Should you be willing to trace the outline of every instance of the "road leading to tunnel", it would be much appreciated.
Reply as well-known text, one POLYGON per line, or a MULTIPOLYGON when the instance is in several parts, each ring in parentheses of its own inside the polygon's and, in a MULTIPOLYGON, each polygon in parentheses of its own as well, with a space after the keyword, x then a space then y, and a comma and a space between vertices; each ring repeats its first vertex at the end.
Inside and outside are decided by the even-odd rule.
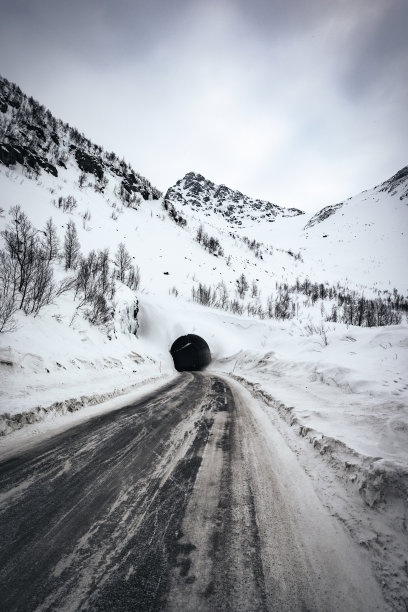
POLYGON ((0 570, 2 609, 9 611, 53 610, 150 611, 158 610, 329 611, 386 610, 380 591, 371 575, 366 560, 321 505, 296 460, 276 431, 268 432, 252 408, 247 393, 231 381, 206 373, 185 373, 171 383, 133 405, 90 420, 0 464, 0 535, 1 539, 0 570))

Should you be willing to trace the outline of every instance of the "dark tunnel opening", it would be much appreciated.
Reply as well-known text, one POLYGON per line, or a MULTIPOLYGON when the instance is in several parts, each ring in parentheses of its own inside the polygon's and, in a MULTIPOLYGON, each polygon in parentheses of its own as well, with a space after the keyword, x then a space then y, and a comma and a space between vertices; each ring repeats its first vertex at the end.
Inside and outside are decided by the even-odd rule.
POLYGON ((211 361, 211 353, 208 345, 204 339, 197 335, 193 334, 188 334, 178 338, 172 345, 170 352, 173 358, 175 369, 180 372, 183 371, 193 371, 200 370, 207 366, 211 361))

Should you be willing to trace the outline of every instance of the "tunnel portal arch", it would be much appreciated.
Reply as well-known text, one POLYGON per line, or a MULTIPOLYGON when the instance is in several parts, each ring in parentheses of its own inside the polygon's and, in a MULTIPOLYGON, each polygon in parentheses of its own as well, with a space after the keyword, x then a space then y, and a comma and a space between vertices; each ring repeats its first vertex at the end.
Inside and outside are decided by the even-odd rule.
POLYGON ((201 370, 211 362, 211 353, 207 342, 199 336, 194 334, 188 334, 178 338, 172 345, 170 351, 173 358, 175 369, 180 372, 183 371, 188 371, 201 370))

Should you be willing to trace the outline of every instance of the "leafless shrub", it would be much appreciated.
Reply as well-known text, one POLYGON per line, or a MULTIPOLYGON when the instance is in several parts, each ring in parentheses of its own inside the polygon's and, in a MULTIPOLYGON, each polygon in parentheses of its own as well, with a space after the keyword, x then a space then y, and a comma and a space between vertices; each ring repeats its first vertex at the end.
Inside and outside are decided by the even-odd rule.
MULTIPOLYGON (((79 301, 76 309, 76 313, 81 310, 84 314, 85 318, 93 325, 103 325, 107 323, 112 319, 113 313, 113 307, 109 302, 113 297, 115 292, 114 285, 114 276, 110 273, 109 262, 109 250, 106 249, 98 251, 91 250, 87 257, 80 257, 79 261, 77 274, 74 280, 75 296, 79 301)), ((74 312, 71 324, 76 316, 74 312)))
POLYGON ((72 212, 78 205, 77 200, 72 196, 70 195, 65 197, 61 196, 58 199, 57 203, 57 207, 63 210, 63 212, 72 212))
POLYGON ((192 296, 193 300, 201 304, 208 306, 213 305, 216 299, 213 289, 209 285, 208 287, 200 282, 199 283, 198 288, 192 287, 192 296))
POLYGON ((320 336, 321 340, 323 346, 327 346, 329 343, 327 334, 328 330, 326 326, 322 323, 318 324, 319 325, 309 322, 304 328, 307 336, 318 335, 320 336))
POLYGON ((209 236, 204 230, 201 224, 197 230, 196 237, 196 241, 200 244, 212 254, 218 256, 223 256, 224 252, 218 239, 212 236, 209 236))
POLYGON ((127 277, 125 281, 128 287, 132 289, 133 291, 137 291, 140 285, 141 279, 140 269, 138 265, 132 265, 129 270, 127 277))
POLYGON ((242 315, 244 310, 244 308, 242 304, 236 299, 230 301, 230 310, 235 314, 242 315))
POLYGON ((242 273, 238 279, 236 281, 236 285, 238 296, 242 299, 244 298, 246 293, 249 288, 249 285, 246 278, 244 274, 242 273))
POLYGON ((76 278, 74 277, 65 277, 59 284, 56 289, 55 295, 57 297, 65 293, 74 289, 76 285, 76 278))

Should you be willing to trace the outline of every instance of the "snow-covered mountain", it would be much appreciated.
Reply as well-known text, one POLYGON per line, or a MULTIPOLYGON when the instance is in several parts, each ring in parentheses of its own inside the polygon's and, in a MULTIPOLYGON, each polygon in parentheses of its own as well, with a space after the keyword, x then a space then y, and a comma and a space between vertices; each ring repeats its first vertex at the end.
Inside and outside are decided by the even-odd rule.
MULTIPOLYGON (((408 200, 408 165, 399 171, 389 179, 376 187, 371 191, 374 193, 389 193, 393 197, 397 196, 401 201, 406 199, 408 200)), ((325 207, 312 216, 307 223, 305 227, 306 230, 324 221, 333 215, 341 209, 344 211, 344 206, 348 204, 342 202, 325 207)), ((339 221, 337 214, 336 221, 339 221)), ((351 197, 348 202, 353 200, 351 197)), ((408 206, 408 202, 404 203, 408 206)), ((363 199, 366 201, 367 197, 363 199)))
POLYGON ((373 188, 339 203, 327 206, 313 214, 306 214, 296 209, 285 209, 274 204, 249 198, 222 185, 218 186, 200 175, 191 172, 166 191, 164 201, 168 206, 203 222, 215 232, 233 233, 243 239, 254 240, 266 249, 275 247, 275 252, 298 253, 300 262, 295 269, 286 261, 276 261, 271 265, 277 276, 293 281, 293 275, 308 275, 312 280, 343 283, 370 292, 375 288, 386 290, 391 286, 406 294, 408 290, 407 275, 402 271, 407 252, 408 218, 407 198, 408 186, 408 169, 404 168, 388 180, 373 188))
POLYGON ((326 273, 368 286, 374 286, 384 289, 391 286, 406 294, 408 290, 408 278, 405 271, 408 239, 408 169, 406 166, 389 179, 377 186, 340 203, 323 208, 309 219, 302 230, 295 239, 305 257, 321 263, 321 274, 326 273))
POLYGON ((300 210, 293 208, 286 209, 266 201, 252 198, 243 194, 224 185, 217 185, 196 172, 189 172, 173 186, 168 189, 165 195, 165 200, 175 205, 180 205, 194 211, 198 211, 203 214, 213 213, 222 217, 232 226, 239 226, 247 220, 258 222, 271 222, 280 217, 291 217, 303 214, 300 210))

